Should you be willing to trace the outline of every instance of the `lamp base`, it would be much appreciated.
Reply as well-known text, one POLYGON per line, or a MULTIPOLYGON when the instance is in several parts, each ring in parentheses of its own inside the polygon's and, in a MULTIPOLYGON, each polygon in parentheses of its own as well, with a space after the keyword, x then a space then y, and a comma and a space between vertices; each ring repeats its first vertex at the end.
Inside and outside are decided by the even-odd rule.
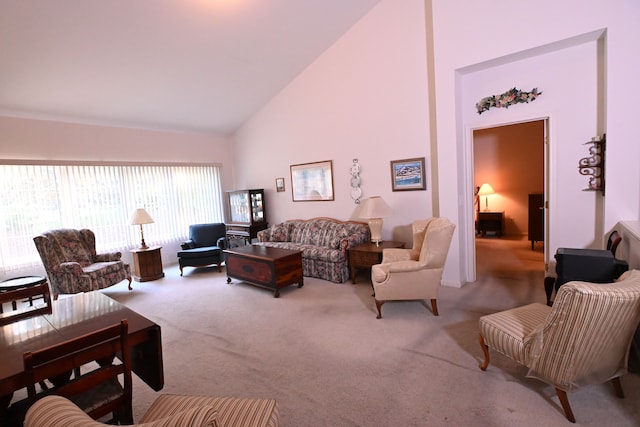
POLYGON ((370 241, 378 246, 381 241, 382 243, 382 237, 381 235, 383 222, 381 218, 371 218, 368 222, 369 228, 370 226, 371 237, 370 241))

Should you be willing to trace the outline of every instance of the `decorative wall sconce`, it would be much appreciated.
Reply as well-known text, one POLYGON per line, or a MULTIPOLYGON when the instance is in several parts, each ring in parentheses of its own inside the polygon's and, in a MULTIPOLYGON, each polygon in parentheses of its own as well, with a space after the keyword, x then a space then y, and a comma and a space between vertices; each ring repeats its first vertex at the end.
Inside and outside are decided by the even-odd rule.
POLYGON ((579 164, 579 171, 581 175, 589 176, 588 188, 584 189, 584 191, 602 191, 604 196, 605 184, 605 150, 606 134, 603 134, 601 139, 599 135, 583 145, 590 145, 589 152, 590 156, 580 159, 579 164))

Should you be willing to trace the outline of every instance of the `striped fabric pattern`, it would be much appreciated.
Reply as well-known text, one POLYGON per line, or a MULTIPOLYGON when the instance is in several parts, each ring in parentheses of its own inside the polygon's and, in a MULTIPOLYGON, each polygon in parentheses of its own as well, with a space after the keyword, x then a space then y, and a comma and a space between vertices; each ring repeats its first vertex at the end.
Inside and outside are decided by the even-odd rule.
POLYGON ((529 349, 532 343, 532 338, 536 328, 543 324, 552 309, 544 304, 536 303, 481 317, 479 321, 480 329, 480 333, 484 338, 485 342, 490 348, 499 352, 507 356, 524 365, 528 365, 528 361, 529 349))
POLYGON ((164 394, 158 397, 141 420, 142 423, 164 417, 189 408, 205 406, 216 408, 218 424, 222 427, 258 427, 262 426, 275 427, 279 426, 279 412, 277 402, 273 399, 247 398, 221 397, 187 396, 164 394))
MULTIPOLYGON (((27 412, 24 423, 25 427, 103 427, 106 425, 94 420, 71 401, 61 396, 51 395, 38 400, 27 412)), ((218 427, 215 408, 206 405, 184 409, 162 418, 142 424, 136 424, 133 426, 156 427, 218 427)))
POLYGON ((485 316, 480 319, 480 332, 489 348, 498 351, 530 368, 528 376, 536 378, 563 390, 570 391, 585 385, 603 383, 626 373, 629 349, 633 335, 640 321, 640 271, 632 270, 617 282, 609 284, 598 284, 576 281, 567 283, 560 287, 552 309, 539 303, 485 316))
POLYGON ((538 354, 533 355, 529 375, 540 379, 566 391, 588 384, 601 383, 627 373, 628 354, 632 338, 640 320, 640 271, 634 270, 625 280, 611 284, 602 285, 583 282, 571 282, 561 286, 554 303, 554 308, 543 331, 543 343, 538 354))

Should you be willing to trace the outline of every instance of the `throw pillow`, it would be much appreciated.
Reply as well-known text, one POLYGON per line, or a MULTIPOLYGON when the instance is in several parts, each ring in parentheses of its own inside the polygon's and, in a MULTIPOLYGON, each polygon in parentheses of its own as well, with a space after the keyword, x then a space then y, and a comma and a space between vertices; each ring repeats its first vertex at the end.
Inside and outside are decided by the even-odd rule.
POLYGON ((187 241, 181 244, 181 248, 184 250, 193 249, 195 248, 195 243, 192 241, 187 241))
POLYGON ((333 238, 331 242, 331 248, 336 249, 340 249, 340 244, 342 240, 348 239, 349 235, 347 231, 343 228, 343 229, 337 232, 333 238))
POLYGON ((289 241, 289 224, 285 222, 284 223, 278 224, 271 227, 271 241, 276 242, 285 242, 289 241))

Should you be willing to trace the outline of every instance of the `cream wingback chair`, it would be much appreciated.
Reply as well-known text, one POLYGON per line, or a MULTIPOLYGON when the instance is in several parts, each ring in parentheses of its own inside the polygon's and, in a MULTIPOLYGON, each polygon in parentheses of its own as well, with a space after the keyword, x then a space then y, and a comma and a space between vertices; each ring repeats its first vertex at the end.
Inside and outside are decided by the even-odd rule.
POLYGON ((412 224, 413 230, 413 245, 411 249, 388 248, 383 250, 383 256, 382 263, 372 266, 372 282, 377 310, 377 319, 381 318, 381 306, 388 300, 409 300, 430 299, 434 316, 438 316, 437 301, 437 296, 441 281, 444 266, 447 256, 455 225, 445 218, 431 218, 416 221, 412 224))
POLYGON ((623 274, 617 283, 599 284, 575 281, 569 282, 560 287, 552 307, 536 303, 484 316, 479 319, 480 342, 485 358, 480 368, 485 371, 489 364, 489 349, 497 351, 529 368, 527 376, 541 380, 555 387, 561 405, 568 420, 576 422, 566 394, 583 386, 611 381, 618 397, 624 397, 619 377, 627 373, 629 351, 634 333, 640 320, 640 271, 635 270, 623 274))

